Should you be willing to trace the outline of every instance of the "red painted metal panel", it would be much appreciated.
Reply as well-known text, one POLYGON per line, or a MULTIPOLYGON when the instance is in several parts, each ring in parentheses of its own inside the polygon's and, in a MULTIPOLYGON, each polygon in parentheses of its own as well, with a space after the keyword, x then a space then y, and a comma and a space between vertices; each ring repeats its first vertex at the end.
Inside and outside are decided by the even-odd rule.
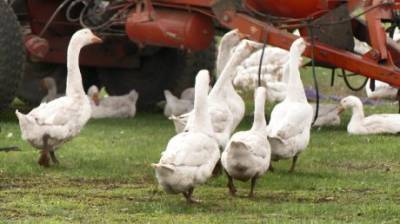
MULTIPOLYGON (((400 71, 397 67, 390 64, 379 64, 374 61, 344 50, 336 49, 327 45, 317 42, 315 44, 315 59, 319 61, 328 63, 353 72, 359 74, 365 75, 377 80, 381 80, 395 86, 400 87, 400 71)), ((251 39, 261 42, 264 40, 265 35, 267 35, 267 43, 285 49, 289 49, 293 41, 298 37, 287 32, 279 30, 271 25, 256 20, 245 14, 236 14, 232 12, 227 14, 231 19, 227 22, 224 25, 233 29, 237 28, 251 39)), ((307 43, 307 47, 304 56, 311 57, 311 45, 307 43)))
POLYGON ((153 0, 154 3, 158 2, 171 4, 186 5, 201 7, 211 7, 215 1, 216 0, 153 0))
POLYGON ((199 13, 179 10, 167 9, 154 9, 151 14, 151 18, 146 18, 150 15, 145 12, 140 12, 134 11, 129 15, 125 26, 127 34, 132 41, 141 45, 150 45, 171 47, 194 50, 203 50, 208 48, 214 37, 214 27, 211 18, 199 13))
POLYGON ((289 0, 246 0, 245 4, 251 8, 255 9, 261 12, 276 16, 284 17, 297 18, 304 18, 309 16, 314 15, 320 14, 328 10, 333 8, 342 3, 341 1, 333 0, 309 0, 305 1, 289 0))

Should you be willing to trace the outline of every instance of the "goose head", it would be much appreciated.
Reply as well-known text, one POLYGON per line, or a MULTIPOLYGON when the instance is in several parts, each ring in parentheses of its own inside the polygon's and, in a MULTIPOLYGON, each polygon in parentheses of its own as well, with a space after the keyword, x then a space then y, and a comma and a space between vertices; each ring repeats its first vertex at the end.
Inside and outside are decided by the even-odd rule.
POLYGON ((340 101, 340 105, 338 109, 339 113, 345 110, 345 109, 352 108, 362 108, 362 106, 363 106, 361 101, 358 97, 354 96, 349 96, 344 98, 340 101))
POLYGON ((261 49, 263 46, 263 44, 253 41, 245 39, 244 38, 239 44, 236 49, 240 52, 244 51, 245 52, 248 54, 255 51, 256 50, 261 49))
POLYGON ((88 28, 84 28, 74 33, 74 34, 71 39, 71 44, 75 44, 78 45, 78 44, 82 47, 88 45, 98 43, 102 43, 102 40, 97 36, 89 29, 88 28))
POLYGON ((172 115, 173 115, 173 106, 174 108, 176 104, 179 99, 175 96, 168 90, 164 90, 164 96, 166 100, 165 102, 166 102, 164 106, 164 114, 168 117, 172 115))
POLYGON ((98 106, 99 104, 100 99, 99 98, 99 90, 97 86, 93 85, 88 89, 88 95, 93 102, 98 106))
POLYGON ((133 102, 136 102, 138 100, 139 96, 138 92, 134 90, 131 90, 128 95, 130 100, 133 102))
POLYGON ((224 44, 224 47, 229 48, 226 50, 230 50, 231 55, 233 52, 234 54, 235 49, 237 45, 244 37, 242 33, 240 33, 238 29, 235 29, 225 34, 221 40, 224 44))

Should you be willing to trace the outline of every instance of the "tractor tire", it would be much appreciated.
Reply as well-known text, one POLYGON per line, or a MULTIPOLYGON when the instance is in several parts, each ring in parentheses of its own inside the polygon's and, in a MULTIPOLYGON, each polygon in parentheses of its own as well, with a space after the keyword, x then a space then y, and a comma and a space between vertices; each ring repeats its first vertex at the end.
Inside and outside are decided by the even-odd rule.
POLYGON ((15 14, 9 5, 4 0, 0 0, 0 5, 0 73, 0 109, 4 109, 11 103, 15 96, 16 92, 24 71, 25 53, 20 25, 15 14))
POLYGON ((105 87, 107 92, 111 95, 123 95, 134 89, 139 93, 138 106, 139 110, 153 110, 158 102, 164 100, 163 90, 167 89, 171 90, 175 95, 179 95, 185 89, 194 85, 194 80, 197 73, 200 69, 207 69, 211 71, 214 69, 215 59, 216 54, 214 43, 210 48, 204 51, 195 52, 191 53, 176 49, 168 48, 162 48, 152 56, 145 56, 141 58, 141 67, 137 69, 99 69, 99 77, 100 81, 105 87))

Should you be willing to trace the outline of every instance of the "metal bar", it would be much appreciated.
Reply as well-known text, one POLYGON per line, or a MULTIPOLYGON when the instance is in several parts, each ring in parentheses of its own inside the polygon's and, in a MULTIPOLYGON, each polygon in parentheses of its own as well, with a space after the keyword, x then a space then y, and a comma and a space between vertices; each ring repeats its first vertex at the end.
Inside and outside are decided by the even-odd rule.
MULTIPOLYGON (((319 42, 315 42, 315 57, 317 61, 324 62, 353 72, 359 74, 370 77, 370 78, 383 81, 395 86, 400 87, 400 70, 395 66, 388 64, 379 64, 372 60, 344 50, 334 48, 319 42)), ((220 22, 225 26, 232 29, 239 29, 239 31, 247 35, 251 39, 260 42, 262 41, 262 37, 267 34, 268 39, 267 42, 272 45, 285 49, 289 49, 292 43, 297 37, 285 31, 280 30, 267 23, 262 22, 252 18, 250 16, 240 13, 230 12, 226 12, 225 16, 220 22)), ((304 56, 311 57, 311 45, 307 43, 307 47, 304 56)))
POLYGON ((215 0, 153 0, 154 3, 160 2, 161 3, 175 4, 182 5, 187 5, 201 7, 205 7, 212 8, 210 7, 214 4, 215 0))

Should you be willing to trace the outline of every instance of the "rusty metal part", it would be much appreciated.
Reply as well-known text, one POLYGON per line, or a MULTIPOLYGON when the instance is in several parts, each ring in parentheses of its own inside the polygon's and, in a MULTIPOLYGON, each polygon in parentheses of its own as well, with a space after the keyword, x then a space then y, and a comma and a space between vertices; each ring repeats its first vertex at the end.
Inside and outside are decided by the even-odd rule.
POLYGON ((193 50, 196 51, 208 48, 214 37, 214 27, 211 18, 208 17, 199 13, 182 11, 183 10, 163 9, 157 9, 150 13, 146 8, 140 10, 136 10, 130 14, 128 16, 125 27, 128 37, 134 42, 140 45, 151 45, 193 50))
POLYGON ((252 8, 260 12, 275 16, 285 17, 292 18, 304 18, 309 17, 312 15, 321 15, 329 10, 334 8, 344 2, 333 0, 310 0, 304 1, 282 0, 246 0, 245 3, 246 7, 252 8))
POLYGON ((236 11, 236 7, 234 2, 231 0, 215 0, 215 1, 211 8, 215 16, 220 20, 226 20, 230 18, 224 18, 224 12, 227 11, 236 11))
MULTIPOLYGON (((324 0, 297 1, 287 0, 246 0, 244 3, 262 13, 268 13, 274 16, 290 17, 291 19, 285 18, 281 21, 289 21, 292 28, 298 28, 301 22, 320 17, 342 4, 346 4, 350 12, 357 7, 362 6, 366 17, 366 24, 361 25, 352 17, 343 20, 352 20, 353 32, 358 39, 368 41, 373 48, 373 50, 362 56, 353 53, 349 50, 348 39, 342 41, 346 44, 335 45, 331 40, 325 40, 324 36, 320 34, 320 40, 315 42, 315 58, 319 63, 323 63, 338 67, 379 80, 387 82, 392 85, 400 87, 400 70, 394 65, 400 65, 400 49, 394 42, 386 37, 381 22, 391 18, 391 10, 400 9, 400 0, 350 0, 346 1, 324 0)), ((144 0, 144 2, 154 5, 153 12, 143 20, 139 17, 134 18, 135 10, 131 12, 128 16, 125 28, 131 40, 144 44, 192 49, 203 48, 212 42, 207 42, 208 38, 212 36, 213 28, 208 28, 209 24, 215 18, 225 27, 239 30, 253 40, 262 41, 267 33, 267 43, 288 50, 291 44, 297 37, 285 31, 281 30, 257 16, 253 17, 245 11, 237 12, 233 9, 226 7, 213 12, 212 7, 216 5, 216 0, 144 0), (202 25, 194 24, 195 16, 202 25), (207 27, 205 35, 199 27, 207 27), (190 32, 184 28, 193 28, 190 32)), ((82 52, 81 63, 85 65, 116 67, 132 66, 131 60, 121 60, 121 58, 136 57, 134 53, 139 50, 126 50, 133 46, 125 36, 112 43, 106 40, 106 43, 100 46, 90 46, 82 52)), ((42 36, 49 42, 50 50, 42 60, 48 62, 65 63, 65 53, 69 38, 79 28, 78 24, 69 22, 62 16, 64 12, 60 12, 49 26, 48 31, 42 36)), ((62 1, 58 0, 27 0, 32 33, 37 35, 42 29, 54 11, 62 1)), ((329 22, 321 22, 321 27, 332 26, 337 25, 329 22)), ((306 57, 311 55, 311 49, 309 45, 305 52, 306 57)), ((301 31, 302 35, 307 37, 307 32, 301 31)), ((340 21, 337 23, 344 23, 349 21, 340 21)))
POLYGON ((313 26, 309 27, 314 30, 313 31, 314 36, 319 42, 327 44, 340 49, 344 49, 349 51, 353 51, 354 45, 353 33, 352 30, 350 17, 347 5, 341 5, 318 18, 312 21, 311 24, 313 26), (329 26, 319 25, 321 24, 325 24, 328 23, 334 24, 329 26), (335 23, 338 21, 347 21, 342 23, 335 23))
MULTIPOLYGON (((338 49, 316 41, 315 46, 315 60, 328 63, 355 73, 370 77, 374 79, 381 80, 395 86, 400 86, 400 71, 396 66, 389 64, 380 64, 375 61, 347 51, 338 49)), ((227 23, 220 22, 231 29, 238 28, 240 32, 246 34, 250 39, 261 42, 264 36, 267 32, 268 38, 267 42, 272 45, 285 49, 289 49, 293 41, 299 37, 287 32, 280 30, 269 24, 257 20, 245 14, 230 12, 226 12, 232 19, 227 23)), ((311 52, 311 47, 308 43, 304 55, 310 58, 311 52)))
POLYGON ((215 0, 154 0, 154 2, 161 2, 169 4, 185 5, 188 6, 203 7, 212 8, 210 7, 214 4, 215 0))

